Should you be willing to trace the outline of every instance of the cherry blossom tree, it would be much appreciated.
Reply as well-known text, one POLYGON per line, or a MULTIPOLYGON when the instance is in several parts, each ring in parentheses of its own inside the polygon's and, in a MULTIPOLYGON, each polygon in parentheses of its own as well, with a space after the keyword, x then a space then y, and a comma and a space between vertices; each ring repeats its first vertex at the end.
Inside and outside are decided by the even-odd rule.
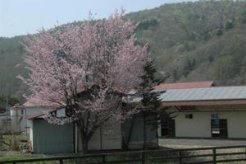
POLYGON ((36 35, 30 37, 25 44, 28 54, 25 59, 30 73, 28 78, 21 78, 29 87, 31 94, 31 100, 35 103, 41 105, 53 104, 51 106, 62 107, 66 108, 66 117, 62 118, 57 117, 51 114, 47 114, 46 119, 48 122, 61 125, 66 123, 75 122, 81 131, 81 137, 83 148, 83 152, 86 153, 88 149, 88 142, 96 130, 111 118, 123 120, 138 112, 136 108, 132 109, 124 108, 123 98, 131 89, 139 90, 139 86, 142 81, 141 77, 144 73, 144 66, 149 60, 147 46, 141 46, 136 43, 136 38, 134 34, 135 27, 131 21, 123 20, 122 13, 116 12, 108 18, 100 21, 91 18, 79 25, 72 24, 57 28, 53 30, 44 30, 36 35))

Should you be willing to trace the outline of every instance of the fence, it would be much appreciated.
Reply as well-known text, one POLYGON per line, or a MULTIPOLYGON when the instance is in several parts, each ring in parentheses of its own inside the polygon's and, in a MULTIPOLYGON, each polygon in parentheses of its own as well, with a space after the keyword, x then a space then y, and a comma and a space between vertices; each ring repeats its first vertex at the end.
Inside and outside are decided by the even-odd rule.
POLYGON ((0 164, 33 164, 40 163, 44 164, 48 163, 57 164, 78 164, 76 163, 83 164, 115 164, 120 163, 143 164, 159 164, 163 163, 178 164, 185 164, 210 163, 214 164, 219 163, 225 163, 240 162, 245 163, 246 159, 246 145, 242 146, 216 147, 203 148, 181 149, 156 150, 136 151, 121 152, 111 153, 107 153, 88 155, 78 156, 80 155, 74 156, 68 156, 44 158, 31 159, 10 161, 0 161, 0 164))

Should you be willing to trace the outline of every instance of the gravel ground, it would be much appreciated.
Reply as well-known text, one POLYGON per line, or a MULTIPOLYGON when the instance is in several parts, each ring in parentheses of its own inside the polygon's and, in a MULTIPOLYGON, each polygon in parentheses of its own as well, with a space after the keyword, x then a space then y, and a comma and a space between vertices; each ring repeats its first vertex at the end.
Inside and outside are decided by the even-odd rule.
POLYGON ((159 145, 163 147, 176 148, 186 148, 203 147, 208 147, 225 146, 233 146, 246 145, 246 140, 232 140, 214 139, 170 139, 162 138, 160 139, 159 140, 159 145))

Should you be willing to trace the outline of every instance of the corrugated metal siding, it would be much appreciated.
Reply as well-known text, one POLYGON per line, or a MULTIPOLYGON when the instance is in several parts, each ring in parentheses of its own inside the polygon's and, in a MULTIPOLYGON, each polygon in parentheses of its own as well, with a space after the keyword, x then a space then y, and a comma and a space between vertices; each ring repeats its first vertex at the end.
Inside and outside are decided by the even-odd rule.
POLYGON ((166 101, 185 101, 204 100, 225 100, 246 99, 246 87, 242 87, 244 86, 240 87, 222 87, 206 88, 202 88, 182 89, 174 89, 168 90, 160 95, 160 99, 165 102, 166 101))
POLYGON ((70 153, 74 152, 73 133, 73 124, 68 124, 60 126, 47 123, 45 120, 41 119, 34 119, 33 122, 33 152, 36 153, 45 153, 49 154, 62 153, 70 153))

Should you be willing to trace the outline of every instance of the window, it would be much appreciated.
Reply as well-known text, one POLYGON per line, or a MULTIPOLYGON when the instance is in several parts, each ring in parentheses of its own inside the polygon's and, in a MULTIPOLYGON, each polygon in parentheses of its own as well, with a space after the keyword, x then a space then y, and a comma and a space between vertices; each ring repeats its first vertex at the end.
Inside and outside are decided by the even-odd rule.
POLYGON ((212 137, 218 137, 220 133, 219 126, 219 114, 217 113, 212 113, 211 116, 211 129, 212 137))
POLYGON ((185 118, 188 119, 193 119, 193 114, 185 114, 185 118))
POLYGON ((219 119, 219 114, 217 113, 212 113, 211 115, 211 119, 215 119, 215 120, 219 119))
POLYGON ((173 119, 168 118, 170 119, 162 119, 161 122, 161 136, 168 137, 175 137, 175 120, 173 119))

